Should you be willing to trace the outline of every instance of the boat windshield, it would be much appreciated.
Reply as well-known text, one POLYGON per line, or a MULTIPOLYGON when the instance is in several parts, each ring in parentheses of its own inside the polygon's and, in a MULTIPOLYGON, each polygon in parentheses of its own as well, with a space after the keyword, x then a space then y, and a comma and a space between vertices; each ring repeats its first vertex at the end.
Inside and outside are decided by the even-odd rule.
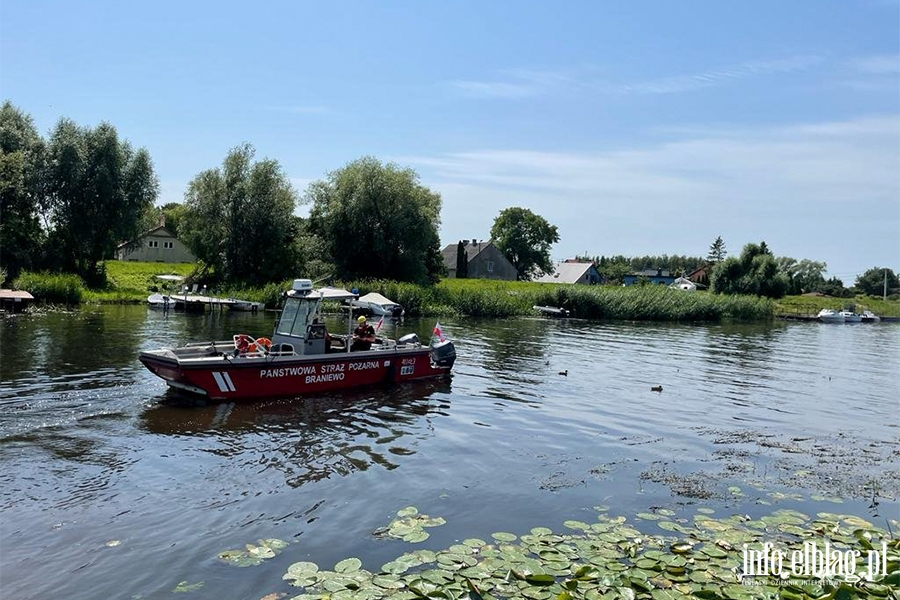
POLYGON ((276 330, 277 334, 302 338, 305 334, 310 314, 314 307, 314 302, 297 298, 288 298, 284 308, 276 330))

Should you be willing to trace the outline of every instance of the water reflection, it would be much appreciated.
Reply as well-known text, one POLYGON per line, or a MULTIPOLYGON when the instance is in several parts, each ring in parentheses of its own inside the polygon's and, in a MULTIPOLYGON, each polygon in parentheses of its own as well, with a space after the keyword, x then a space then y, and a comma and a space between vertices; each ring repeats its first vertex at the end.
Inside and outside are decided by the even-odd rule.
POLYGON ((213 436, 220 443, 207 451, 219 456, 237 459, 251 457, 264 470, 275 470, 282 473, 287 484, 294 488, 335 475, 346 476, 377 465, 387 470, 399 467, 398 457, 415 454, 421 442, 432 434, 432 417, 447 414, 451 385, 449 379, 424 382, 414 382, 377 391, 354 392, 298 399, 248 403, 225 403, 198 409, 159 403, 141 414, 141 426, 150 433, 180 436, 213 436))
MULTIPOLYGON (((683 502, 675 483, 650 483, 638 478, 654 469, 665 477, 709 481, 711 508, 741 511, 757 499, 748 484, 762 483, 761 500, 788 489, 856 497, 877 481, 877 500, 896 512, 897 485, 897 414, 900 326, 843 327, 812 324, 702 325, 539 320, 441 320, 459 352, 453 379, 309 398, 192 408, 165 406, 165 384, 139 365, 138 350, 200 339, 221 339, 241 330, 256 335, 272 331, 273 314, 164 315, 135 306, 93 308, 81 314, 38 315, 0 320, 0 511, 0 546, 17 550, 0 554, 6 597, 44 598, 63 588, 71 597, 168 597, 177 581, 206 581, 203 597, 263 597, 292 560, 313 560, 327 566, 354 554, 376 569, 399 549, 372 538, 371 531, 410 503, 453 524, 433 532, 433 549, 500 530, 522 533, 537 525, 554 528, 601 500, 625 512, 683 502), (224 568, 213 558, 221 551, 267 536, 299 541, 292 553, 253 570, 224 568), (745 500, 732 499, 727 490, 732 483, 746 490, 745 500)), ((426 343, 435 320, 408 319, 401 325, 385 324, 388 336, 415 331, 426 343)), ((822 510, 804 500, 796 507, 822 510)))

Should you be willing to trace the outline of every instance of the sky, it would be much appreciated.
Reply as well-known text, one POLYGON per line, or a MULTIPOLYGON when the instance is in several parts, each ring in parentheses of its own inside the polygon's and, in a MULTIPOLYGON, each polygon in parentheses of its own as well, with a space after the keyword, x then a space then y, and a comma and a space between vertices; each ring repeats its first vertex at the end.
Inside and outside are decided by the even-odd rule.
POLYGON ((364 155, 416 170, 424 186, 442 195, 440 240, 486 239, 499 211, 511 206, 526 207, 558 227, 560 239, 551 252, 556 261, 577 255, 705 255, 718 235, 733 256, 747 243, 765 241, 775 255, 822 261, 848 285, 867 268, 884 265, 900 272, 900 0, 641 2, 434 2, 308 1, 235 2, 231 0, 175 2, 0 0, 0 96, 31 116, 45 137, 62 116, 91 127, 108 120, 131 145, 149 150, 160 182, 159 204, 182 201, 188 182, 201 171, 219 166, 230 149, 248 141, 260 158, 277 159, 301 196, 308 184, 364 155))

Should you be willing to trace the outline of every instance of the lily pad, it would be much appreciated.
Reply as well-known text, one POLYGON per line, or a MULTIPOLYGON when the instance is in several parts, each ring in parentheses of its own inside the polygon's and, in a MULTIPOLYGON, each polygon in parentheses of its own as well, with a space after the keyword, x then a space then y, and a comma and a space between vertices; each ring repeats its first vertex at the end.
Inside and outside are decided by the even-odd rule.
POLYGON ((362 563, 360 559, 354 557, 345 559, 337 563, 334 568, 334 571, 338 573, 351 573, 360 569, 362 565, 362 563))
POLYGON ((180 581, 177 585, 172 591, 175 593, 187 593, 196 591, 200 589, 205 585, 203 581, 191 584, 186 581, 180 581))

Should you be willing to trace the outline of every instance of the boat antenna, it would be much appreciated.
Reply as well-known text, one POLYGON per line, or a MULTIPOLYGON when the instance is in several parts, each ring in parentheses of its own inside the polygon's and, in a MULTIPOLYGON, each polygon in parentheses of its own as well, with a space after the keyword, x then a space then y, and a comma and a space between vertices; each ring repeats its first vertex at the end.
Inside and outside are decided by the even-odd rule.
POLYGON ((333 278, 333 273, 330 273, 320 278, 313 281, 313 285, 315 286, 323 282, 327 282, 333 278))

